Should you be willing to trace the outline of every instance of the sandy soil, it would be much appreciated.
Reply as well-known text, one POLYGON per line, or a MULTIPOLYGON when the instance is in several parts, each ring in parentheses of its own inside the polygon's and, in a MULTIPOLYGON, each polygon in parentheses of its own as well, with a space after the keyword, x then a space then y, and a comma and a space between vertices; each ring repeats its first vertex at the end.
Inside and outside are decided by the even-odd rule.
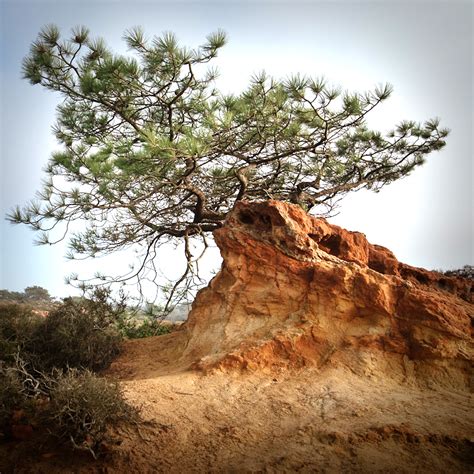
POLYGON ((375 371, 363 377, 346 368, 328 366, 321 369, 252 374, 232 373, 205 374, 186 370, 187 361, 175 362, 181 335, 179 331, 170 335, 126 342, 125 351, 106 374, 120 379, 128 399, 134 404, 142 407, 143 427, 122 429, 118 434, 122 439, 122 443, 112 447, 102 460, 94 461, 84 454, 65 457, 63 452, 48 447, 31 449, 28 454, 20 444, 0 447, 0 472, 56 473, 61 472, 159 473, 216 472, 234 473, 249 472, 418 472, 470 472, 474 469, 473 396, 465 392, 443 389, 439 387, 423 388, 412 383, 400 384, 375 371))

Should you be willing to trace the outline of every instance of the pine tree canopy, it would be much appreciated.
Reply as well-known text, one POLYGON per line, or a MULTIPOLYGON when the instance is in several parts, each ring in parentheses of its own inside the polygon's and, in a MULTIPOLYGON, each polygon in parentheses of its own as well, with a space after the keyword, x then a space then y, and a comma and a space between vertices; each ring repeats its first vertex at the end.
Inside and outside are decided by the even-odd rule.
MULTIPOLYGON (((251 78, 245 91, 234 95, 221 93, 215 86, 217 71, 209 66, 227 40, 222 30, 209 35, 203 45, 193 49, 182 47, 171 32, 147 40, 141 28, 133 28, 123 35, 131 54, 115 55, 101 39, 92 39, 85 27, 74 28, 68 38, 62 39, 57 26, 47 26, 40 32, 23 64, 24 77, 33 83, 57 92, 62 100, 57 109, 57 119, 53 131, 62 148, 52 154, 46 169, 47 178, 38 198, 23 208, 18 207, 8 216, 12 222, 27 224, 39 232, 39 243, 53 243, 50 231, 61 222, 67 227, 75 220, 88 222, 86 229, 72 235, 70 241, 71 257, 96 256, 139 244, 144 248, 144 259, 135 276, 145 271, 158 246, 171 239, 205 238, 206 233, 218 228, 238 200, 276 199, 296 203, 318 215, 328 215, 346 193, 364 188, 375 190, 405 176, 422 163, 427 154, 444 146, 448 130, 440 127, 437 118, 423 123, 403 121, 386 134, 369 129, 365 117, 392 94, 391 85, 380 86, 369 92, 344 92, 329 85, 324 79, 295 75, 280 81, 261 73, 251 78)), ((179 283, 186 284, 191 277, 193 261, 187 244, 188 272, 179 283)))

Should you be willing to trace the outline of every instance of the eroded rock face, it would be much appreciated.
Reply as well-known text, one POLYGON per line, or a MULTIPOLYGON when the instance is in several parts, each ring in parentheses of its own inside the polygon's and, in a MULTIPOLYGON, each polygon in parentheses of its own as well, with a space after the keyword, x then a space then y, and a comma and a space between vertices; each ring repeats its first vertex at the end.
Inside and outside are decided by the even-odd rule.
POLYGON ((431 272, 400 263, 388 249, 368 242, 364 234, 345 230, 326 221, 309 216, 300 207, 276 201, 257 203, 241 202, 214 236, 223 258, 222 269, 206 289, 199 291, 186 325, 188 340, 185 355, 196 361, 195 366, 205 369, 267 369, 296 368, 310 365, 319 367, 340 363, 369 375, 384 367, 398 377, 423 376, 459 386, 468 386, 473 353, 472 332, 473 304, 472 281, 431 272))

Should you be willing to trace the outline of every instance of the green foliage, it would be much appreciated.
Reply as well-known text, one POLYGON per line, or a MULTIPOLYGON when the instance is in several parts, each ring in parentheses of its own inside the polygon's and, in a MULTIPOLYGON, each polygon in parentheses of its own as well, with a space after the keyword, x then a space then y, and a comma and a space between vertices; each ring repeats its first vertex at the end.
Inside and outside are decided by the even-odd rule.
POLYGON ((9 362, 13 361, 18 352, 31 354, 30 357, 34 358, 32 352, 34 336, 38 328, 43 322, 42 318, 34 314, 30 307, 16 303, 0 302, 0 361, 9 362))
POLYGON ((95 370, 105 369, 119 352, 122 338, 117 328, 118 321, 123 311, 121 303, 115 306, 108 302, 109 292, 98 290, 89 298, 68 298, 45 318, 34 314, 31 308, 25 305, 6 303, 0 304, 0 360, 12 361, 19 352, 26 362, 41 371, 48 371, 55 367, 65 369, 69 367, 84 368, 95 370))
POLYGON ((116 322, 121 310, 112 306, 106 301, 107 295, 99 290, 92 299, 81 299, 77 300, 70 298, 65 299, 63 304, 49 314, 34 333, 33 349, 44 369, 74 367, 95 370, 105 369, 118 354, 120 350, 121 337, 116 327, 116 322))
POLYGON ((170 326, 164 325, 163 322, 155 318, 146 316, 140 319, 134 316, 125 316, 119 320, 117 327, 120 333, 125 337, 131 339, 143 338, 167 334, 171 332, 170 326))

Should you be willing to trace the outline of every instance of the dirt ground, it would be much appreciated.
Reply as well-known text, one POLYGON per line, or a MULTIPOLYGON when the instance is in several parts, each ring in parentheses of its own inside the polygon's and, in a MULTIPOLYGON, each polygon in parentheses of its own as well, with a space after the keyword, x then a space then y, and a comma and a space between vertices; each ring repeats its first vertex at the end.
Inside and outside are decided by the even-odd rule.
POLYGON ((122 440, 97 462, 84 453, 66 457, 61 450, 35 447, 26 452, 25 446, 18 443, 0 447, 0 472, 61 473, 69 472, 132 473, 180 473, 197 472, 256 473, 299 472, 472 473, 474 468, 473 396, 467 392, 399 383, 374 370, 363 377, 346 368, 329 365, 321 369, 309 368, 293 372, 241 373, 219 373, 207 374, 186 370, 187 361, 175 362, 181 335, 179 331, 170 335, 127 342, 123 353, 105 375, 119 379, 130 402, 142 408, 143 425, 120 430, 117 434, 122 440))

